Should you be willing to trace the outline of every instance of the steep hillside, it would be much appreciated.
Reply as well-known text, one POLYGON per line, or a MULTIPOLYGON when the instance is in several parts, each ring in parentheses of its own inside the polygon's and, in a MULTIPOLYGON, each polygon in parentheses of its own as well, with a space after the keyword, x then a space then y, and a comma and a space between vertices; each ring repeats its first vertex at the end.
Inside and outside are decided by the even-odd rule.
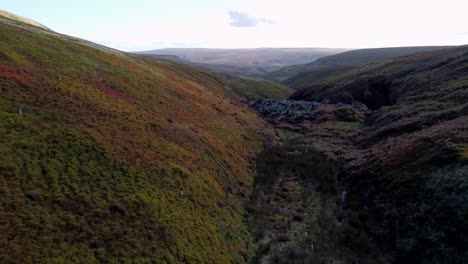
POLYGON ((385 48, 366 49, 354 50, 336 54, 321 58, 311 63, 300 65, 289 66, 266 75, 266 78, 274 81, 281 82, 295 89, 305 88, 316 82, 341 72, 349 70, 358 66, 383 60, 405 56, 421 52, 443 49, 449 47, 443 46, 430 46, 426 47, 407 47, 385 48))
POLYGON ((202 64, 206 67, 223 72, 251 77, 261 77, 265 74, 282 68, 291 65, 307 63, 322 57, 345 51, 344 49, 310 48, 260 48, 256 49, 165 49, 141 52, 137 54, 170 55, 175 55, 192 62, 202 64))
POLYGON ((248 261, 254 251, 246 228, 243 202, 250 193, 252 184, 252 158, 262 147, 260 131, 269 134, 269 127, 244 105, 224 96, 225 89, 214 76, 177 64, 143 59, 82 40, 48 31, 0 16, 0 157, 0 263, 242 263, 248 261))
POLYGON ((225 95, 238 100, 247 102, 252 100, 268 98, 285 99, 292 95, 294 91, 290 88, 281 84, 269 81, 257 79, 252 79, 245 77, 239 76, 235 76, 228 74, 218 73, 216 75, 222 83, 225 89, 225 95))
POLYGON ((251 216, 249 220, 251 231, 259 245, 257 258, 258 262, 296 263, 395 263, 467 263, 468 227, 468 46, 428 52, 372 64, 335 76, 296 93, 288 100, 259 100, 252 105, 283 134, 280 142, 265 150, 258 156, 255 190, 250 208, 251 216))
POLYGON ((240 101, 247 102, 252 100, 268 98, 285 99, 295 91, 290 88, 281 84, 269 81, 258 79, 253 79, 232 74, 228 74, 221 71, 209 69, 204 65, 189 62, 172 55, 143 55, 139 54, 138 56, 161 61, 168 61, 174 63, 178 63, 180 67, 186 68, 193 72, 196 72, 195 76, 204 76, 208 75, 217 82, 218 86, 224 88, 220 91, 226 96, 240 101))

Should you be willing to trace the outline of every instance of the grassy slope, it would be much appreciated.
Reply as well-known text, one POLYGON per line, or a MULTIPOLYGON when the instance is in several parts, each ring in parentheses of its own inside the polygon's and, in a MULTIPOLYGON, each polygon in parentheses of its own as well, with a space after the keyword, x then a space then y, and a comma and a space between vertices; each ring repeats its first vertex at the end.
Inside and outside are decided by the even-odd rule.
POLYGON ((232 76, 230 75, 220 74, 221 78, 223 81, 226 92, 225 91, 226 96, 237 99, 237 100, 246 101, 257 99, 269 98, 280 99, 285 99, 292 94, 294 90, 281 84, 272 82, 271 81, 250 79, 249 78, 232 76))
POLYGON ((142 59, 84 41, 31 27, 8 19, 0 18, 0 182, 0 233, 0 262, 5 263, 157 263, 242 263, 252 254, 244 221, 242 201, 251 188, 251 165, 246 158, 261 149, 259 130, 269 131, 263 122, 245 106, 234 102, 223 96, 224 88, 212 77, 179 65, 142 59), (27 194, 34 197, 32 190, 39 193, 38 199, 28 199, 27 194))
POLYGON ((326 67, 319 66, 314 69, 307 71, 299 73, 283 81, 283 84, 296 90, 302 89, 307 87, 314 83, 324 79, 331 76, 350 70, 357 66, 347 66, 335 65, 333 66, 324 66, 326 67))
POLYGON ((267 77, 268 79, 281 82, 295 89, 305 88, 316 82, 341 72, 349 70, 358 66, 388 59, 410 55, 415 53, 442 49, 447 47, 429 47, 407 47, 387 48, 365 49, 349 51, 321 58, 309 64, 297 65, 290 66, 271 73, 267 77))
POLYGON ((466 45, 458 48, 453 48, 436 51, 421 53, 410 56, 388 60, 363 66, 351 71, 336 75, 296 92, 291 98, 297 98, 309 100, 320 100, 326 97, 330 98, 345 92, 353 95, 356 99, 365 103, 372 108, 398 103, 410 98, 413 102, 424 100, 423 96, 434 99, 440 97, 443 93, 448 94, 466 85, 466 77, 463 72, 466 66, 466 58, 468 54, 466 45))

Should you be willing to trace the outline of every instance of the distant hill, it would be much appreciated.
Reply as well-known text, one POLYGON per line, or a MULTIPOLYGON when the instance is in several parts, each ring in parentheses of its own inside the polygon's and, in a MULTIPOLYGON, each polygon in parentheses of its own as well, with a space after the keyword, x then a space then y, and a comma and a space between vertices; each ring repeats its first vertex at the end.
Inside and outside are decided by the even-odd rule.
POLYGON ((190 69, 191 71, 198 72, 198 75, 203 76, 208 75, 217 81, 217 84, 224 88, 222 91, 228 97, 241 101, 246 102, 253 100, 267 98, 284 99, 291 95, 294 91, 294 90, 284 85, 271 81, 259 79, 254 79, 235 74, 231 74, 218 70, 214 70, 206 66, 206 64, 194 63, 191 62, 174 55, 145 55, 138 54, 140 57, 163 61, 168 61, 172 63, 177 63, 181 67, 190 69))
POLYGON ((186 60, 196 63, 201 63, 210 68, 249 77, 260 77, 267 73, 277 70, 290 65, 308 63, 322 57, 346 51, 345 49, 311 48, 260 48, 256 49, 166 49, 138 52, 138 54, 167 55, 174 55, 186 60))
POLYGON ((420 47, 405 47, 385 48, 367 49, 353 50, 321 58, 311 63, 300 65, 289 66, 265 75, 265 78, 270 80, 277 81, 296 89, 304 88, 315 82, 335 74, 369 63, 377 62, 387 59, 405 56, 416 53, 441 49, 448 48, 448 46, 422 46, 420 47))
POLYGON ((186 60, 181 58, 181 57, 174 55, 142 55, 138 54, 142 57, 145 57, 154 59, 159 60, 165 60, 174 62, 190 64, 192 62, 190 62, 186 60))
POLYGON ((291 97, 292 99, 303 100, 319 100, 339 98, 340 94, 345 93, 354 97, 354 99, 362 102, 372 109, 376 109, 382 106, 391 105, 397 103, 411 95, 415 97, 425 96, 429 93, 436 95, 443 93, 443 89, 451 89, 454 88, 445 82, 451 81, 460 85, 465 85, 466 77, 466 58, 468 55, 468 46, 463 46, 459 47, 441 49, 428 52, 423 52, 404 57, 386 60, 365 65, 354 69, 322 80, 296 92, 291 97), (403 87, 401 83, 403 80, 407 87, 403 87), (420 91, 425 91, 425 94, 421 94, 420 91), (399 87, 396 91, 394 87, 399 87))

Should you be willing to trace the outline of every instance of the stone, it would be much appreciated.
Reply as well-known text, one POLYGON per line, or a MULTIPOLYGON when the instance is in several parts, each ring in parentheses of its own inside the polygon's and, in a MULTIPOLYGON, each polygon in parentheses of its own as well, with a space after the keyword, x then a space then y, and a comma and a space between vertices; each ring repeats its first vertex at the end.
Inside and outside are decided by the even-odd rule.
POLYGON ((116 202, 117 203, 113 203, 110 207, 111 208, 109 208, 112 213, 118 213, 122 215, 125 215, 126 213, 126 209, 124 205, 122 203, 116 202))
POLYGON ((39 191, 35 190, 31 190, 33 191, 29 191, 26 195, 26 197, 30 199, 31 200, 35 201, 39 199, 41 195, 39 191))

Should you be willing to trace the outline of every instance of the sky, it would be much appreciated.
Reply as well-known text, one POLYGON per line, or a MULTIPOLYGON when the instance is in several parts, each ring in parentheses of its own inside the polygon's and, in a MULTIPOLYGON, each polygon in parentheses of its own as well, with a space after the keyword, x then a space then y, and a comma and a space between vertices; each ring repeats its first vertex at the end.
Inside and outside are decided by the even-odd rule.
POLYGON ((124 51, 137 51, 164 48, 247 48, 270 47, 301 47, 364 48, 404 46, 453 45, 468 44, 468 0, 387 0, 248 0, 73 0, 0 0, 0 9, 33 19, 58 32, 82 38, 124 51))

